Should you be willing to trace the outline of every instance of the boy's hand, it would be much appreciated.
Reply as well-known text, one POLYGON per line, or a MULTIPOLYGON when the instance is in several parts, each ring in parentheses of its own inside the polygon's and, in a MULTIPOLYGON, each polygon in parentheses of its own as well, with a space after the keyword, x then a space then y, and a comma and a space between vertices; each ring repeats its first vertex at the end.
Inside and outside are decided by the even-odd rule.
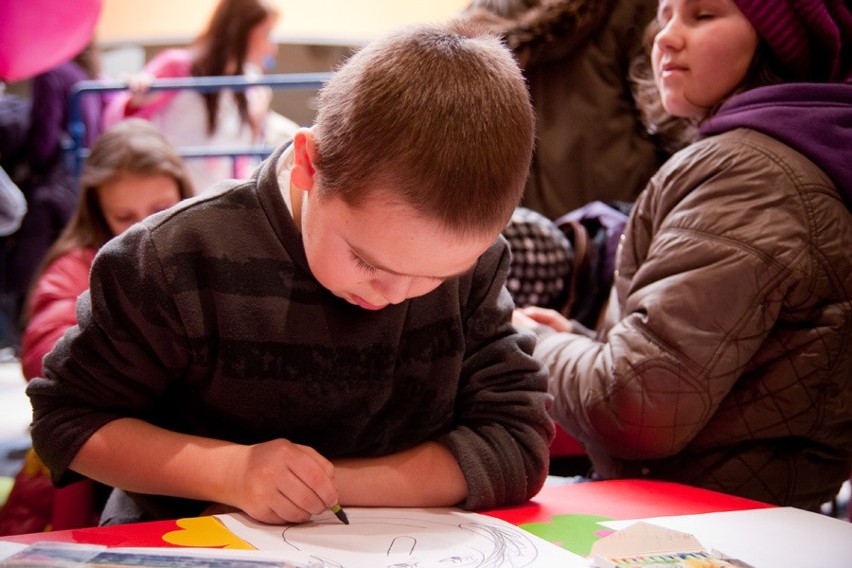
POLYGON ((338 502, 338 493, 334 480, 334 465, 310 447, 296 444, 283 439, 278 439, 256 445, 243 447, 242 458, 235 460, 230 477, 229 497, 226 501, 233 504, 258 521, 274 524, 285 522, 304 522, 328 509, 338 502))

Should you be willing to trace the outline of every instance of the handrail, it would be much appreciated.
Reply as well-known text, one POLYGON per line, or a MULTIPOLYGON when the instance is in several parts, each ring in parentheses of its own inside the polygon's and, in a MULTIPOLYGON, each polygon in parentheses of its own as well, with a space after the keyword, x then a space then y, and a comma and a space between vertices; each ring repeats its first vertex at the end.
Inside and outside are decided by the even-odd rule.
MULTIPOLYGON (((211 92, 227 88, 242 91, 252 87, 263 86, 278 89, 320 88, 331 78, 332 72, 316 72, 314 73, 295 73, 263 75, 251 78, 243 76, 215 76, 155 79, 147 89, 152 92, 157 91, 192 90, 202 92, 211 92)), ((69 96, 69 128, 70 143, 66 149, 67 154, 70 158, 70 168, 75 178, 79 177, 83 161, 88 154, 88 149, 84 147, 86 128, 82 115, 80 99, 87 94, 129 90, 129 85, 126 81, 112 80, 83 80, 74 85, 69 96)), ((263 157, 269 155, 274 148, 262 147, 240 147, 222 148, 182 147, 176 150, 183 157, 194 157, 221 156, 230 157, 246 155, 263 157)))

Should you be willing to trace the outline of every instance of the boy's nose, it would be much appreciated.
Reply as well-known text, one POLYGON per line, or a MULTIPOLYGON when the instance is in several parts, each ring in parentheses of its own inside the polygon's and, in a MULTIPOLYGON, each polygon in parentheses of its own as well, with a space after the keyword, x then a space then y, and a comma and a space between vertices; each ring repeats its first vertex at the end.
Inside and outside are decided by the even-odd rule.
POLYGON ((373 284, 374 288, 391 304, 397 304, 402 302, 407 299, 413 281, 412 277, 391 275, 386 278, 376 279, 373 284))

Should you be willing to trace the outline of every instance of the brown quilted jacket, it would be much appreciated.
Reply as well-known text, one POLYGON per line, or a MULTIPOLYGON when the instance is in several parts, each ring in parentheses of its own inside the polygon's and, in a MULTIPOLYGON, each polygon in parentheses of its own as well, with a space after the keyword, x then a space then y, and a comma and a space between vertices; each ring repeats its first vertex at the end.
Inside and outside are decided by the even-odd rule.
POLYGON ((584 443, 599 477, 642 477, 673 480, 772 503, 814 509, 832 498, 849 474, 852 452, 852 217, 829 178, 808 159, 774 139, 748 129, 739 129, 698 142, 673 157, 654 177, 637 203, 619 249, 618 266, 607 322, 597 339, 556 332, 542 337, 535 353, 550 366, 555 418, 584 443))

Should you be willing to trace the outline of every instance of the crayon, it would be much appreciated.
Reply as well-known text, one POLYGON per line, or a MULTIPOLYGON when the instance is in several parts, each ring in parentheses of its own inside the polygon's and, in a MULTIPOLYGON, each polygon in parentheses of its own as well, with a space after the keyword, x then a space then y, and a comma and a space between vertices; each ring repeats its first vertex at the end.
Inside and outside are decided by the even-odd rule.
POLYGON ((330 509, 340 521, 347 525, 350 523, 347 516, 340 505, 341 504, 336 504, 330 509))

